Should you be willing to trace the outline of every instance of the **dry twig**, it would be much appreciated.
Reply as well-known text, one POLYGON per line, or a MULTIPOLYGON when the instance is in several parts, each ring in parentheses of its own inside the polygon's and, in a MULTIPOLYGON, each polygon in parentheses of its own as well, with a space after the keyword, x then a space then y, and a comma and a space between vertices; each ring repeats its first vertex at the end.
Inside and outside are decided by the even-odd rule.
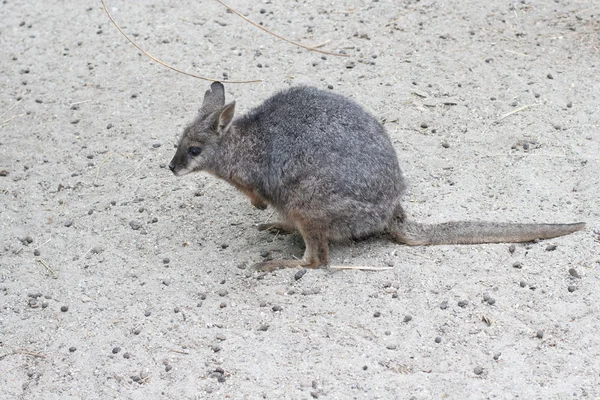
MULTIPOLYGON (((221 79, 217 79, 201 76, 183 71, 168 64, 158 59, 150 54, 144 50, 129 37, 116 22, 113 18, 108 9, 106 5, 104 0, 100 0, 106 13, 111 21, 121 34, 133 45, 140 51, 148 57, 159 64, 167 68, 182 74, 196 78, 208 81, 215 82, 223 80, 221 79)), ((262 82, 262 80, 258 80, 236 81, 228 80, 227 83, 253 83, 262 82)))

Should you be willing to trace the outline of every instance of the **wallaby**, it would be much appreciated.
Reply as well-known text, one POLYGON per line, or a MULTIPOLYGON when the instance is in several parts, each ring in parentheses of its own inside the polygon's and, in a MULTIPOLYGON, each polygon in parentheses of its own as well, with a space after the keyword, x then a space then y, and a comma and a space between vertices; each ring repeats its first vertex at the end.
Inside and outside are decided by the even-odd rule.
POLYGON ((255 207, 263 209, 270 205, 281 215, 282 221, 259 225, 258 229, 285 232, 300 232, 306 247, 302 260, 271 260, 258 263, 255 268, 266 271, 297 266, 309 268, 328 265, 328 241, 364 237, 379 233, 389 233, 396 242, 412 245, 494 243, 505 242, 524 242, 566 235, 584 228, 584 223, 560 224, 520 224, 485 222, 450 222, 439 224, 422 224, 408 221, 401 205, 401 199, 406 187, 396 154, 386 130, 374 117, 353 101, 340 95, 310 87, 295 87, 279 92, 245 115, 234 119, 235 101, 225 105, 225 93, 222 83, 214 82, 206 92, 198 115, 184 130, 169 168, 177 177, 196 171, 206 171, 230 183, 248 196, 255 207))

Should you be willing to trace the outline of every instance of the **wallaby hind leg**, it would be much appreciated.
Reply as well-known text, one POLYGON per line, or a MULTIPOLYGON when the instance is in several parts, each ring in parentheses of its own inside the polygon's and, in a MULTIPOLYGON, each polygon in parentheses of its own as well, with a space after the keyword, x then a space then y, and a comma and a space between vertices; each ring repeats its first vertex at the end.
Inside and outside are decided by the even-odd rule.
POLYGON ((304 240, 306 249, 302 260, 273 260, 261 262, 254 265, 254 268, 259 271, 270 272, 278 269, 299 267, 308 268, 315 268, 329 263, 328 256, 328 236, 326 227, 315 225, 300 225, 299 230, 304 240))
POLYGON ((258 224, 258 231, 268 231, 273 233, 284 234, 290 234, 296 232, 296 227, 292 224, 288 222, 274 222, 270 223, 258 224))

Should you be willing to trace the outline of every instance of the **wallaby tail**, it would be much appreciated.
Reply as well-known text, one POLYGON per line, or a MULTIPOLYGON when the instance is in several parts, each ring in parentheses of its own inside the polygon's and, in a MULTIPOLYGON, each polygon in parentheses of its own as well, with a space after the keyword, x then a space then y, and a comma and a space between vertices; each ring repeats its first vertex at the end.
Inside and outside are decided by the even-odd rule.
POLYGON ((406 221, 399 221, 390 229, 392 237, 398 242, 410 245, 460 244, 495 243, 512 243, 532 241, 538 239, 546 239, 566 235, 584 229, 586 223, 554 224, 532 224, 481 222, 451 222, 436 224, 423 224, 406 221))

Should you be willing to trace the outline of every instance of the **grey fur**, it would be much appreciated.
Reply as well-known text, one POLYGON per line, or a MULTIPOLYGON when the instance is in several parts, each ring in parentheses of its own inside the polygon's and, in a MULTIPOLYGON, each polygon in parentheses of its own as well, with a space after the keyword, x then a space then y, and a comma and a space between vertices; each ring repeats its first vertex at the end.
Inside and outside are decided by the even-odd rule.
POLYGON ((180 176, 192 172, 204 170, 234 185, 249 197, 253 205, 261 209, 270 205, 278 211, 284 221, 261 225, 259 229, 300 232, 306 244, 306 251, 302 261, 278 260, 259 263, 258 268, 269 270, 295 266, 314 267, 328 264, 328 241, 363 237, 388 231, 396 241, 413 245, 506 242, 521 242, 564 235, 584 228, 586 224, 513 224, 477 222, 454 222, 432 225, 408 222, 401 206, 401 199, 406 187, 393 146, 385 130, 376 119, 355 102, 337 94, 308 87, 296 87, 279 92, 245 115, 234 119, 235 102, 225 105, 224 87, 219 83, 213 83, 207 92, 198 115, 185 129, 176 152, 169 166, 175 175, 180 176))

